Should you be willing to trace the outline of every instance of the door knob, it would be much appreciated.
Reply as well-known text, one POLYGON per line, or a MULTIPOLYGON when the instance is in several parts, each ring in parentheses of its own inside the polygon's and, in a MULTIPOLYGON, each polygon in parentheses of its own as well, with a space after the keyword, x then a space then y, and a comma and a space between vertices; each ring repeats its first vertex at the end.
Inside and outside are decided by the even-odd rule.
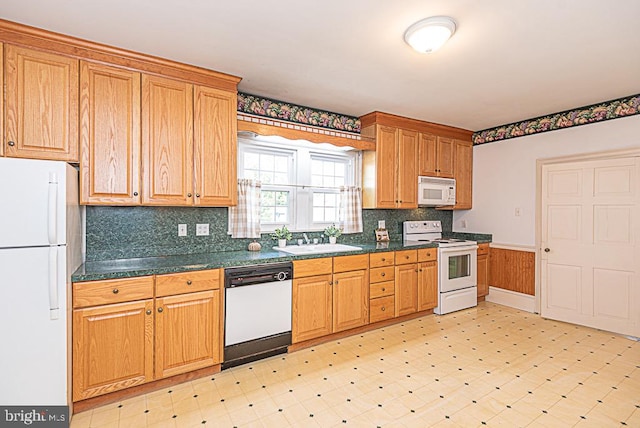
POLYGON ((550 253, 550 248, 545 248, 544 251, 548 253, 549 251, 550 253))

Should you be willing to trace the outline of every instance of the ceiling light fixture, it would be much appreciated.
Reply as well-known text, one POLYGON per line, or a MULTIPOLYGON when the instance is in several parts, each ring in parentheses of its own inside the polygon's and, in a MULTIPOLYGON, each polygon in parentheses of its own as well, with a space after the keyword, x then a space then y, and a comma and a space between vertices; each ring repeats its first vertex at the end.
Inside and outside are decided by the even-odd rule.
POLYGON ((445 16, 437 16, 424 19, 417 22, 410 26, 406 31, 404 35, 405 41, 415 50, 421 53, 430 53, 434 52, 438 49, 455 33, 456 27, 456 23, 452 18, 445 16))

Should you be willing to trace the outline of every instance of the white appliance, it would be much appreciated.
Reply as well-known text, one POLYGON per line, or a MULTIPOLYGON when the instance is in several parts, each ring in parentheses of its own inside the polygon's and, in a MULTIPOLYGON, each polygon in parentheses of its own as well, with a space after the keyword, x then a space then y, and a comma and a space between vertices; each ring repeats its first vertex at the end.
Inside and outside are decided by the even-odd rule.
POLYGON ((442 206, 455 205, 456 195, 456 184, 455 179, 445 178, 437 178, 433 177, 419 176, 418 179, 418 206, 442 206))
POLYGON ((71 274, 81 263, 81 209, 78 204, 78 172, 65 162, 4 158, 0 158, 0 255, 0 319, 2 347, 0 354, 0 405, 69 405, 71 395, 70 378, 71 370, 70 327, 71 274))
POLYGON ((225 312, 224 361, 222 367, 224 369, 286 352, 292 340, 292 288, 293 266, 291 262, 255 265, 225 269, 225 312))
POLYGON ((477 302, 477 242, 468 240, 442 238, 442 227, 440 221, 404 221, 403 226, 403 244, 407 246, 418 245, 428 243, 434 243, 438 245, 438 306, 434 309, 434 313, 442 315, 448 313, 476 306, 477 302))

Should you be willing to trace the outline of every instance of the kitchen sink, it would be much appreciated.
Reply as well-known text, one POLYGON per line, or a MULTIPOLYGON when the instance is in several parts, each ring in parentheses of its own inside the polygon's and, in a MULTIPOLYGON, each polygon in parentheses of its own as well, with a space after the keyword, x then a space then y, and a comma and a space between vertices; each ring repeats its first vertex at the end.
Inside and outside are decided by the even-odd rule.
POLYGON ((273 247, 275 250, 293 255, 298 255, 317 254, 339 252, 345 252, 361 250, 362 248, 360 247, 342 244, 320 244, 316 245, 296 245, 281 247, 273 247))

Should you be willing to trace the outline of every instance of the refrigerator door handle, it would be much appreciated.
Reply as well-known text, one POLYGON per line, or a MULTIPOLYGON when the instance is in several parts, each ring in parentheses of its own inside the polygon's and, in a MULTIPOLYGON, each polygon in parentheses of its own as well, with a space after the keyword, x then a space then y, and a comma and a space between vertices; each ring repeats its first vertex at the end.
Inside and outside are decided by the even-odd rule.
POLYGON ((50 319, 54 320, 59 318, 59 307, 58 284, 58 247, 49 247, 49 276, 48 280, 50 315, 50 319))
POLYGON ((48 198, 48 234, 49 244, 54 245, 58 243, 57 240, 58 236, 57 231, 57 213, 58 209, 57 204, 58 200, 57 196, 58 192, 58 182, 56 173, 51 172, 49 175, 48 198))

